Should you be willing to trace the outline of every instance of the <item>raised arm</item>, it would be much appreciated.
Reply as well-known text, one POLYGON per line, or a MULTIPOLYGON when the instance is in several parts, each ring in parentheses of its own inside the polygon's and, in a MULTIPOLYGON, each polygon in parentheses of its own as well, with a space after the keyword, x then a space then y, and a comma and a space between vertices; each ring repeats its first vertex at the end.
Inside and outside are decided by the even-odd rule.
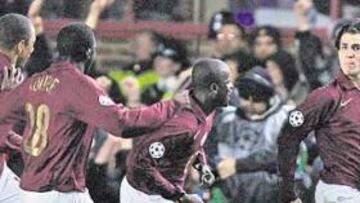
POLYGON ((105 9, 110 7, 114 2, 116 0, 95 0, 91 3, 90 7, 89 12, 86 18, 85 23, 85 24, 89 26, 90 28, 95 29, 98 23, 100 17, 102 13, 105 9))

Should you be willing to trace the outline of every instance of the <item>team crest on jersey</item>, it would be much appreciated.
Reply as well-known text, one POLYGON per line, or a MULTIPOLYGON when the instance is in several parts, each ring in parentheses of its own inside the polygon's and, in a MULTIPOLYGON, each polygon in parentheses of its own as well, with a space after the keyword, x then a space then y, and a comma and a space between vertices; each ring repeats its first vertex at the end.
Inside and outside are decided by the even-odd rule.
POLYGON ((302 112, 298 110, 295 110, 291 112, 289 116, 289 122, 291 126, 296 127, 300 127, 304 122, 304 116, 302 112))
POLYGON ((116 104, 107 96, 99 96, 99 102, 101 106, 110 106, 116 104))
POLYGON ((149 147, 149 152, 151 157, 155 159, 158 159, 164 156, 165 152, 165 146, 160 142, 156 142, 152 143, 149 147))

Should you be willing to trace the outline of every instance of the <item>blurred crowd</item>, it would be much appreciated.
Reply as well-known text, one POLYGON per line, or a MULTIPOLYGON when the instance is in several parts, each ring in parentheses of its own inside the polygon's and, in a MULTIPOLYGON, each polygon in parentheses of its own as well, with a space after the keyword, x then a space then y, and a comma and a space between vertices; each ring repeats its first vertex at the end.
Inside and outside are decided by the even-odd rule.
MULTIPOLYGON (((311 0, 300 0, 286 4, 292 7, 296 20, 295 40, 291 46, 284 46, 280 29, 270 25, 248 27, 235 12, 222 10, 214 13, 208 25, 207 43, 210 50, 206 56, 220 59, 226 62, 231 70, 231 79, 235 87, 231 99, 231 105, 224 109, 219 109, 216 123, 207 142, 208 158, 217 176, 216 184, 210 188, 199 186, 199 178, 195 171, 188 178, 187 190, 200 194, 209 203, 254 203, 277 202, 279 178, 277 174, 277 148, 276 141, 288 113, 297 104, 303 101, 309 92, 330 82, 339 71, 335 46, 331 42, 339 28, 349 22, 346 18, 336 21, 327 39, 322 39, 313 33, 313 15, 308 15, 317 9, 311 0)), ((130 107, 150 105, 161 100, 171 98, 175 93, 191 87, 190 75, 191 62, 199 56, 194 56, 188 51, 189 43, 148 30, 141 30, 133 37, 129 49, 133 59, 131 63, 123 64, 119 68, 107 71, 98 71, 97 66, 91 75, 115 102, 125 104, 130 107)), ((85 22, 94 30, 102 16, 121 16, 124 12, 124 1, 104 0, 87 1, 89 10, 84 12, 79 1, 53 1, 50 5, 44 0, 6 0, 1 3, 0 13, 13 12, 26 13, 33 21, 36 28, 37 38, 34 52, 26 66, 28 76, 47 68, 56 54, 56 50, 52 50, 49 40, 44 32, 42 8, 47 7, 47 16, 53 18, 65 17, 78 18, 85 13, 85 22)), ((119 185, 125 173, 125 165, 126 155, 132 147, 136 147, 136 140, 116 138, 103 131, 99 131, 94 141, 87 172, 87 184, 92 197, 96 203, 112 203, 119 202, 119 185)), ((318 157, 314 139, 310 136, 303 144, 298 159, 296 177, 298 181, 297 188, 304 202, 312 202, 314 190, 322 164, 318 157)), ((191 16, 191 10, 177 1, 154 1, 146 6, 142 0, 134 0, 136 18, 180 21, 191 16), (160 9, 158 5, 168 5, 160 9)), ((360 17, 359 5, 358 1, 346 1, 344 17, 349 18, 360 17)), ((21 166, 18 155, 14 154, 10 159, 9 163, 16 172, 21 173, 21 166)), ((248 6, 233 0, 228 2, 241 8, 248 6)))

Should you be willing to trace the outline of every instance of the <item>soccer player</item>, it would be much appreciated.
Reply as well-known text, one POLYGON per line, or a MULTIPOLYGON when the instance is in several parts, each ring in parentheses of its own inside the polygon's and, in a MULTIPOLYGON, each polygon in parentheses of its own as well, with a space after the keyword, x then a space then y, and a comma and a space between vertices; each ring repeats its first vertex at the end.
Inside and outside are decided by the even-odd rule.
POLYGON ((335 43, 338 50, 339 63, 341 71, 335 80, 327 86, 317 89, 311 93, 305 101, 289 114, 288 122, 278 140, 279 148, 279 169, 283 180, 280 184, 282 203, 297 202, 302 202, 297 196, 294 191, 294 176, 296 165, 296 160, 299 149, 300 142, 305 138, 310 131, 314 130, 319 151, 320 156, 324 164, 324 168, 321 173, 320 180, 317 185, 315 196, 316 203, 326 203, 330 202, 339 203, 355 203, 360 202, 360 119, 360 22, 354 22, 343 27, 338 34, 335 43))
POLYGON ((121 203, 142 203, 146 202, 169 203, 176 201, 198 203, 203 201, 196 195, 190 194, 186 194, 184 190, 184 183, 190 166, 196 165, 201 173, 202 179, 206 184, 210 184, 214 181, 214 177, 208 167, 203 149, 203 145, 212 126, 216 107, 227 106, 230 97, 231 87, 228 67, 223 61, 212 59, 201 59, 194 64, 192 72, 192 88, 190 92, 190 107, 181 109, 177 112, 174 117, 157 130, 139 138, 138 144, 132 150, 128 156, 126 176, 122 182, 120 192, 121 203))
POLYGON ((16 120, 26 119, 27 123, 23 137, 22 156, 24 160, 24 170, 22 174, 20 184, 23 203, 43 202, 52 203, 81 202, 92 202, 85 186, 85 165, 96 128, 101 128, 114 135, 121 136, 130 136, 134 133, 139 133, 149 127, 155 128, 171 118, 182 103, 186 104, 186 98, 179 97, 180 102, 168 101, 156 104, 148 108, 136 109, 128 109, 121 105, 116 105, 96 84, 94 80, 83 74, 88 72, 95 53, 95 39, 93 31, 87 26, 83 24, 73 24, 62 28, 57 37, 57 48, 59 52, 59 59, 47 69, 27 79, 18 87, 14 90, 0 95, 0 132, 7 132, 16 120), (26 118, 21 117, 21 111, 25 111, 26 118), (141 128, 139 130, 132 132, 133 127, 141 128))
MULTIPOLYGON (((35 33, 34 28, 31 22, 27 17, 17 14, 7 14, 0 17, 0 95, 4 91, 9 91, 14 88, 22 82, 24 77, 20 69, 15 67, 18 65, 22 66, 32 53, 35 40, 35 33)), ((5 203, 20 203, 20 190, 16 175, 6 166, 3 153, 7 148, 18 149, 21 144, 21 137, 12 132, 7 134, 7 132, 1 132, 7 135, 1 134, 0 137, 4 136, 4 139, 0 138, 0 202, 5 203)))

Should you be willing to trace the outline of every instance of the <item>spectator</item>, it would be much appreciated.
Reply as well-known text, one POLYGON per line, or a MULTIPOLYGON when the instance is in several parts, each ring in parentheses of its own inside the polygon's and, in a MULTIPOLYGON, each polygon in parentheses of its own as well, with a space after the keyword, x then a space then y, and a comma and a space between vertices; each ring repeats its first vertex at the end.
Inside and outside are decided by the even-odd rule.
POLYGON ((253 31, 250 36, 250 40, 251 52, 256 59, 258 65, 265 66, 265 60, 270 56, 278 51, 282 49, 281 37, 280 33, 278 29, 274 27, 265 25, 267 26, 262 26, 258 27, 254 30, 253 31))
POLYGON ((134 71, 135 74, 139 74, 145 71, 152 69, 153 58, 155 53, 156 53, 159 45, 162 41, 163 37, 156 33, 151 31, 142 31, 138 33, 137 33, 134 38, 131 47, 131 51, 134 57, 134 58, 133 62, 125 67, 125 70, 129 70, 134 71))
POLYGON ((275 90, 282 100, 282 101, 286 101, 293 98, 290 97, 293 96, 292 91, 294 87, 298 81, 298 74, 297 70, 295 66, 295 61, 293 57, 289 54, 283 51, 279 51, 269 57, 266 62, 266 68, 270 75, 274 84, 275 90))
POLYGON ((259 202, 277 202, 277 194, 278 190, 277 185, 278 177, 276 173, 277 156, 276 143, 277 137, 288 114, 290 108, 282 103, 276 93, 270 76, 264 68, 260 67, 255 67, 245 74, 235 86, 238 90, 240 94, 240 106, 226 109, 220 116, 212 132, 213 142, 209 142, 208 149, 211 153, 210 157, 221 179, 220 187, 228 199, 232 202, 252 203, 259 202))
MULTIPOLYGON (((224 56, 223 61, 229 66, 230 70, 230 78, 232 83, 235 84, 237 80, 241 78, 246 72, 255 66, 255 59, 250 55, 240 51, 241 52, 239 52, 224 56)), ((238 89, 234 89, 231 94, 230 102, 229 105, 234 106, 239 106, 240 99, 239 98, 239 94, 237 90, 238 89)))
POLYGON ((241 25, 236 22, 234 18, 233 13, 225 11, 221 11, 214 14, 209 25, 209 39, 214 40, 214 51, 213 55, 218 58, 221 58, 227 55, 235 53, 242 51, 243 52, 247 52, 248 48, 247 49, 246 34, 245 29, 241 25))
POLYGON ((178 74, 184 69, 189 67, 189 62, 187 58, 187 53, 185 48, 179 41, 172 39, 168 39, 166 43, 161 47, 154 60, 153 67, 156 74, 160 77, 159 81, 155 84, 147 88, 143 93, 141 97, 141 101, 145 104, 149 105, 154 103, 164 98, 170 98, 175 91, 178 85, 178 74))

